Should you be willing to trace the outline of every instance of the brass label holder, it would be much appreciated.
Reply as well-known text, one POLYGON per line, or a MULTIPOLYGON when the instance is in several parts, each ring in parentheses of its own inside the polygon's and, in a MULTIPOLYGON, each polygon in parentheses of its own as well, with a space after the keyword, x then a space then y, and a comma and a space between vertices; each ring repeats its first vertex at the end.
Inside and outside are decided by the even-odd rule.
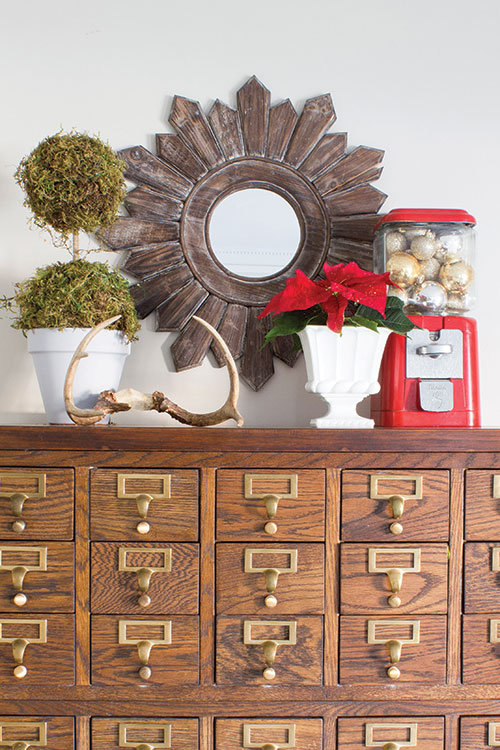
POLYGON ((155 474, 133 473, 122 474, 117 473, 117 499, 133 499, 136 501, 138 514, 141 520, 136 524, 136 530, 141 534, 147 534, 150 530, 150 525, 147 519, 148 512, 150 504, 153 499, 160 500, 171 499, 171 474, 155 474), (126 485, 127 481, 132 479, 141 480, 161 480, 162 484, 162 488, 160 492, 154 493, 152 492, 136 493, 127 492, 126 485))
POLYGON ((132 723, 119 722, 118 728, 119 742, 118 740, 119 747, 132 747, 138 750, 154 750, 167 749, 171 748, 171 743, 172 725, 167 723, 150 721, 152 722, 136 722, 132 723), (133 730, 146 730, 152 728, 160 730, 163 734, 163 738, 158 742, 128 740, 127 735, 128 731, 133 730))
POLYGON ((274 667, 277 649, 279 645, 296 645, 297 633, 297 621, 283 621, 279 620, 275 621, 270 620, 256 621, 244 620, 244 626, 243 643, 247 645, 262 645, 264 653, 264 659, 266 666, 263 671, 263 675, 266 680, 273 680, 276 675, 274 667), (288 638, 282 639, 256 639, 252 637, 252 626, 263 626, 267 627, 272 626, 282 627, 284 626, 288 628, 288 638))
POLYGON ((135 572, 137 575, 139 592, 138 602, 140 606, 145 607, 150 605, 151 599, 148 593, 151 577, 155 572, 170 573, 172 569, 172 548, 137 548, 119 547, 118 571, 123 572, 135 572), (132 566, 127 563, 127 555, 134 552, 153 553, 160 553, 163 557, 163 565, 157 566, 132 566))
POLYGON ((275 724, 271 723, 255 724, 249 724, 245 723, 243 726, 243 748, 259 748, 262 750, 278 750, 290 748, 295 748, 296 744, 296 724, 292 723, 286 724, 275 724), (252 731, 267 730, 269 731, 285 729, 287 733, 287 738, 285 742, 267 742, 263 743, 258 741, 252 741, 251 737, 252 731))
POLYGON ((392 594, 388 598, 388 604, 395 608, 401 606, 401 599, 397 595, 401 591, 404 573, 421 572, 421 548, 368 548, 368 573, 385 573, 388 577, 390 588, 392 594), (395 566, 386 566, 382 567, 377 564, 377 554, 394 555, 411 554, 413 557, 413 565, 409 567, 395 566))
POLYGON ((11 721, 0 723, 0 746, 16 748, 16 750, 26 750, 31 747, 38 747, 47 746, 47 722, 28 722, 11 721), (38 733, 38 739, 29 741, 25 740, 9 740, 3 736, 6 729, 36 730, 38 733))
POLYGON ((46 496, 46 473, 17 472, 0 472, 0 498, 9 498, 11 503, 11 511, 16 518, 11 527, 14 532, 18 533, 22 533, 26 527, 26 523, 22 517, 22 513, 25 501, 28 499, 44 499, 46 496), (13 480, 26 481, 36 480, 37 488, 34 492, 26 490, 21 491, 3 490, 2 485, 7 483, 9 479, 13 480))
POLYGON ((264 531, 270 535, 276 534, 278 527, 275 521, 273 520, 276 516, 280 499, 298 499, 298 474, 244 474, 244 493, 245 499, 251 500, 255 499, 264 500, 265 507, 268 520, 264 527, 264 531), (255 492, 253 488, 253 481, 274 481, 278 480, 288 482, 288 492, 272 493, 274 492, 255 492))
POLYGON ((281 573, 296 573, 298 568, 298 549, 247 548, 245 549, 244 564, 244 573, 263 573, 264 577, 267 594, 264 599, 265 606, 271 608, 277 605, 277 597, 274 595, 278 584, 278 578, 281 573), (273 555, 280 554, 285 554, 289 556, 289 567, 277 567, 273 566, 263 567, 255 567, 253 564, 253 554, 273 555))
POLYGON ((392 679, 398 679, 401 675, 399 668, 395 665, 399 664, 401 657, 402 646, 406 644, 411 645, 420 643, 420 620, 401 620, 368 620, 368 626, 367 643, 370 645, 385 645, 388 649, 391 666, 387 669, 388 676, 392 679), (407 625, 411 628, 411 636, 406 638, 402 637, 398 638, 377 637, 376 632, 377 626, 393 626, 396 628, 407 625))
POLYGON ((19 679, 24 678, 28 671, 23 662, 26 647, 31 644, 47 644, 47 620, 17 619, 9 619, 7 620, 0 620, 0 643, 6 643, 11 644, 12 648, 13 659, 17 666, 13 670, 13 675, 19 679), (6 625, 14 625, 38 625, 38 637, 31 637, 27 638, 20 636, 7 637, 3 635, 3 627, 6 625))
POLYGON ((149 660, 152 648, 157 645, 171 645, 172 641, 172 622, 169 620, 119 620, 118 637, 118 641, 119 645, 135 645, 137 648, 138 655, 141 666, 138 671, 141 678, 145 680, 151 678, 152 671, 149 665, 149 660), (139 625, 156 627, 160 625, 163 627, 163 637, 159 638, 149 638, 145 639, 137 638, 129 638, 127 635, 127 626, 137 626, 139 625))
POLYGON ((493 475, 493 480, 492 495, 493 499, 500 499, 500 474, 495 474, 497 475, 493 475))
POLYGON ((490 627, 489 628, 489 643, 494 644, 500 643, 500 632, 499 634, 500 619, 491 619, 489 622, 490 627))
POLYGON ((491 568, 492 572, 500 572, 500 547, 493 547, 492 550, 491 568))
POLYGON ((403 527, 399 519, 403 516, 405 500, 423 500, 423 475, 405 475, 375 474, 370 476, 370 483, 369 498, 376 500, 388 500, 392 516, 395 520, 390 524, 389 529, 391 533, 398 535, 403 532, 403 527), (415 484, 413 494, 380 493, 378 489, 379 481, 411 481, 415 484))
POLYGON ((24 578, 28 572, 47 572, 47 547, 31 547, 9 546, 0 546, 0 571, 10 571, 12 576, 12 585, 16 593, 13 598, 13 603, 17 606, 22 606, 27 603, 27 598, 23 591, 24 578), (3 562, 3 554, 8 552, 23 553, 34 553, 38 555, 38 564, 8 564, 3 562))
POLYGON ((417 723, 372 723, 365 724, 365 747, 382 747, 388 750, 397 750, 404 747, 417 747, 417 723), (389 736, 395 730, 406 730, 410 733, 407 741, 392 741, 387 739, 379 740, 374 740, 374 732, 377 731, 387 731, 389 736))
POLYGON ((488 746, 500 746, 500 738, 497 738, 497 732, 500 728, 500 722, 488 722, 488 746))

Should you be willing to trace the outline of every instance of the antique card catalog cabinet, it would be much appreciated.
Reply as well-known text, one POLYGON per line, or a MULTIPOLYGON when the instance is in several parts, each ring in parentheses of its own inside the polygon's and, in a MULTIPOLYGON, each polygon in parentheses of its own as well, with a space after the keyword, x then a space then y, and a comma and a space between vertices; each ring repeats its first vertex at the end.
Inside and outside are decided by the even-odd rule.
POLYGON ((361 750, 365 749, 470 750, 500 746, 500 430, 277 430, 87 427, 0 427, 0 748, 67 750, 361 750))

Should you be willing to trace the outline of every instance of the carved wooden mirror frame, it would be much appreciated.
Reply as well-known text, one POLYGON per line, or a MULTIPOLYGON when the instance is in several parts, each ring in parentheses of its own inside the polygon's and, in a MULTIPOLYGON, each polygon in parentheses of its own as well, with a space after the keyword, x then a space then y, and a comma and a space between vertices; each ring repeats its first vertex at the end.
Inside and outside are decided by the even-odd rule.
MULTIPOLYGON (((372 236, 379 209, 387 196, 369 184, 380 176, 383 151, 362 146, 346 154, 347 133, 326 133, 337 117, 329 93, 308 100, 299 116, 289 99, 270 107, 270 92, 253 76, 237 93, 237 111, 217 99, 207 117, 198 102, 175 95, 169 119, 178 134, 156 134, 157 157, 140 145, 119 152, 127 167, 125 177, 139 185, 128 193, 124 202, 130 216, 120 218, 100 236, 111 249, 129 251, 122 270, 139 280, 131 289, 141 319, 156 310, 156 328, 160 331, 182 331, 170 349, 178 372, 201 364, 211 345, 211 336, 191 319, 195 313, 216 328, 225 339, 235 360, 241 357, 240 376, 256 391, 274 374, 273 354, 292 367, 298 356, 289 340, 283 338, 261 349, 270 321, 256 316, 298 267, 313 279, 320 273, 324 262, 333 263, 354 259, 367 270, 372 268, 372 236), (210 245, 209 226, 213 210, 219 202, 233 192, 248 188, 264 188, 279 194, 293 206, 301 228, 299 248, 289 264, 271 277, 246 279, 230 272, 217 260, 210 245)), ((223 364, 215 348, 217 363, 223 364)))

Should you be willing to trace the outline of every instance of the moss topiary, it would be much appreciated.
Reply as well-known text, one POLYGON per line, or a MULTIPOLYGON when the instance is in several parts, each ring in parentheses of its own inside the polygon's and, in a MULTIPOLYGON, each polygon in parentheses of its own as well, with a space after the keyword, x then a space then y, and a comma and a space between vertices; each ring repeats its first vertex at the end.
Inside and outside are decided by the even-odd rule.
POLYGON ((11 326, 24 331, 39 328, 91 328, 108 318, 121 314, 122 318, 109 328, 121 330, 129 340, 135 340, 139 325, 134 303, 129 291, 127 282, 121 275, 106 264, 79 259, 64 263, 57 263, 38 269, 33 277, 16 285, 16 293, 12 298, 0 300, 0 305, 18 313, 11 326))
POLYGON ((99 227, 111 225, 126 192, 123 175, 126 164, 116 156, 111 147, 98 138, 79 133, 64 134, 60 133, 44 139, 30 154, 21 161, 14 177, 26 193, 25 204, 33 211, 35 225, 44 228, 51 226, 66 240, 70 234, 74 235, 81 231, 94 233, 99 227))

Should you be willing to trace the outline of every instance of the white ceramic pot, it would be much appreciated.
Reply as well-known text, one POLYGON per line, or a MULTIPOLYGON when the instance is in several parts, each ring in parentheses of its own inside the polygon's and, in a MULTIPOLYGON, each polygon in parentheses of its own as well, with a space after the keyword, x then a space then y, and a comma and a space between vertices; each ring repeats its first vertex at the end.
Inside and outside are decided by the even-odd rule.
MULTIPOLYGON (((69 364, 76 349, 83 338, 91 329, 38 329, 27 332, 28 350, 32 355, 44 406, 50 424, 73 424, 66 412, 63 395, 64 382, 69 364)), ((86 350, 89 356, 81 360, 76 373, 74 384, 74 403, 81 408, 92 408, 100 392, 107 389, 117 390, 126 358, 130 351, 130 345, 121 332, 113 330, 102 330, 90 343, 86 350)), ((109 421, 109 416, 99 422, 104 423, 109 421)))
POLYGON ((340 336, 325 326, 309 326, 299 334, 304 352, 308 380, 305 387, 307 391, 319 394, 328 405, 329 409, 325 416, 311 420, 311 425, 320 428, 372 428, 375 421, 360 416, 357 412, 357 406, 365 397, 379 392, 378 374, 383 353, 390 331, 381 327, 377 332, 358 327, 344 327, 340 336))

